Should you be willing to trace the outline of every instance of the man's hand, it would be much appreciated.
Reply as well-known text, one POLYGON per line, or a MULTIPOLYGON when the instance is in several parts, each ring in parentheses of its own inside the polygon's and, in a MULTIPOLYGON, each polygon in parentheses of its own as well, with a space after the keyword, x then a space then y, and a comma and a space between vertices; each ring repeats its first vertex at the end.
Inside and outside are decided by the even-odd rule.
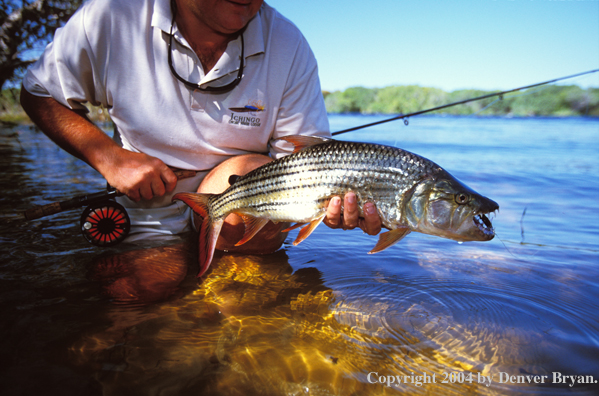
POLYGON ((137 202, 141 200, 149 200, 173 191, 177 183, 177 178, 173 171, 159 159, 145 154, 132 152, 119 148, 114 155, 111 155, 112 159, 103 163, 98 170, 106 179, 110 185, 126 195, 132 200, 137 202))
POLYGON ((21 104, 23 108, 41 130, 61 147, 74 156, 83 160, 101 173, 111 185, 134 201, 161 196, 174 190, 177 180, 176 176, 170 168, 160 160, 145 154, 132 152, 121 148, 99 128, 89 121, 84 112, 73 110, 62 105, 52 98, 40 97, 31 94, 22 87, 21 92, 21 104))
POLYGON ((360 227, 365 232, 370 235, 377 235, 381 230, 381 222, 374 204, 370 202, 363 203, 363 218, 359 218, 359 210, 356 197, 353 192, 349 192, 344 197, 343 207, 344 209, 341 214, 341 199, 337 197, 332 198, 327 208, 327 214, 323 222, 331 228, 335 228, 352 229, 356 227, 360 227))

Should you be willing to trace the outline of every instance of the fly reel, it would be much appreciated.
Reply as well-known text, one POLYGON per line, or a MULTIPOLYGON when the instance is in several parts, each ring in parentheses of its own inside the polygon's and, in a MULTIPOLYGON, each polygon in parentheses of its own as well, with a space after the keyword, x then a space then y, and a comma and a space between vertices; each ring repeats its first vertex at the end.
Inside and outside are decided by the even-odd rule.
POLYGON ((81 230, 83 235, 87 241, 97 246, 106 247, 115 245, 123 241, 130 232, 130 219, 124 207, 115 201, 109 200, 92 204, 86 208, 82 214, 80 221, 81 230))

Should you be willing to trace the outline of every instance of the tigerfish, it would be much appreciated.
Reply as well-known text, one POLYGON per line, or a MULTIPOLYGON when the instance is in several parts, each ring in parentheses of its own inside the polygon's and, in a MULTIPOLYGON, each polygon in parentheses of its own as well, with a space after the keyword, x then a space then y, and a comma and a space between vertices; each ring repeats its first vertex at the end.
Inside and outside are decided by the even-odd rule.
POLYGON ((491 222, 486 215, 499 209, 498 204, 467 187, 434 162, 413 153, 394 147, 376 144, 341 141, 325 138, 296 135, 280 138, 295 145, 294 153, 270 162, 236 179, 230 187, 220 194, 177 193, 172 199, 184 202, 203 218, 199 236, 199 277, 205 273, 212 260, 216 244, 224 219, 231 213, 239 214, 245 225, 245 234, 236 246, 247 242, 270 221, 299 223, 284 232, 305 224, 294 241, 293 246, 307 238, 324 219, 329 201, 335 196, 343 197, 349 191, 354 192, 361 212, 362 205, 369 200, 375 204, 383 226, 390 230, 379 235, 378 242, 369 253, 379 252, 393 245, 413 231, 460 241, 487 241, 493 239, 495 233, 491 222))

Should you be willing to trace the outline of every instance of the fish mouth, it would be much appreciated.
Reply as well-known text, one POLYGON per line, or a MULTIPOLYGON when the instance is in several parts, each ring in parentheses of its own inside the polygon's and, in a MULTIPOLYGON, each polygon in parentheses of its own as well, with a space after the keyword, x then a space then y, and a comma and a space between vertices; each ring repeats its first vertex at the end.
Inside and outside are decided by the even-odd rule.
POLYGON ((492 224, 491 220, 486 215, 495 212, 489 212, 487 213, 480 213, 473 216, 472 220, 474 224, 477 228, 481 235, 484 239, 489 240, 493 239, 495 235, 495 231, 492 224))

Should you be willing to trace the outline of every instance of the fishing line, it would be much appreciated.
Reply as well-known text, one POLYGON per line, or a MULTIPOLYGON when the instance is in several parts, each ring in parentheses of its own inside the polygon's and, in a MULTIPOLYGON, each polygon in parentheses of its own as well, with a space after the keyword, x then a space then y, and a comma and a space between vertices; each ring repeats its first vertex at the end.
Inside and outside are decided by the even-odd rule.
MULTIPOLYGON (((517 256, 508 248, 506 244, 496 233, 495 236, 502 244, 508 253, 515 259, 519 261, 526 262, 528 261, 517 256)), ((536 253, 535 254, 536 256, 536 253)))
POLYGON ((489 108, 496 103, 503 100, 503 96, 502 95, 500 96, 492 102, 490 103, 486 106, 482 108, 472 115, 477 115, 482 112, 489 108))
POLYGON ((528 261, 519 257, 510 250, 503 239, 501 239, 497 233, 495 233, 495 237, 501 242, 507 252, 515 259, 519 261, 525 262, 529 262, 528 261))
POLYGON ((408 126, 408 118, 410 117, 419 115, 471 102, 488 98, 499 96, 500 100, 506 94, 531 88, 538 87, 550 84, 560 81, 598 72, 599 72, 599 68, 593 70, 587 71, 542 82, 512 89, 484 95, 455 102, 415 112, 397 116, 383 120, 335 132, 330 135, 334 136, 342 134, 377 125, 401 119, 404 119, 404 124, 408 126))
POLYGON ((584 252, 599 253, 598 249, 585 248, 559 245, 545 244, 526 242, 519 242, 511 240, 505 240, 501 242, 504 242, 510 244, 525 246, 531 246, 547 248, 551 248, 569 250, 581 251, 584 252))

